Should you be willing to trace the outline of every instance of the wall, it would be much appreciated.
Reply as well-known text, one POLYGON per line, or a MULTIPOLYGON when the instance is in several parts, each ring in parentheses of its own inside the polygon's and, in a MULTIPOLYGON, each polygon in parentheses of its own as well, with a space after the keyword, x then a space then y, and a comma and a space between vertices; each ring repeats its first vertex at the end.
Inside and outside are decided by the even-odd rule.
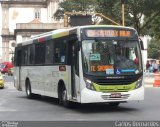
MULTIPOLYGON (((9 11, 9 28, 11 32, 14 32, 14 30, 16 27, 16 23, 28 23, 32 21, 33 19, 34 21, 34 8, 10 8, 9 11)), ((44 23, 47 23, 47 16, 46 12, 47 14, 47 9, 45 8, 41 8, 41 17, 40 21, 44 23)))
MULTIPOLYGON (((1 3, 0 6, 0 47, 3 47, 2 46, 2 42, 1 33, 2 27, 2 23, 1 20, 2 22, 1 16, 1 12, 2 14, 1 9, 1 3)), ((0 48, 0 63, 2 60, 2 49, 0 48)))

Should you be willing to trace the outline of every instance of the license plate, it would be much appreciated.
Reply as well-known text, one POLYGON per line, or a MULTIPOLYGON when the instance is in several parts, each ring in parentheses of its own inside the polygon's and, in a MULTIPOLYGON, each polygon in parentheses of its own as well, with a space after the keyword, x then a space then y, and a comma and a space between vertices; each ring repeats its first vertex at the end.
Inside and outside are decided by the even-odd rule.
POLYGON ((113 98, 120 98, 121 97, 121 93, 111 93, 110 97, 113 98))

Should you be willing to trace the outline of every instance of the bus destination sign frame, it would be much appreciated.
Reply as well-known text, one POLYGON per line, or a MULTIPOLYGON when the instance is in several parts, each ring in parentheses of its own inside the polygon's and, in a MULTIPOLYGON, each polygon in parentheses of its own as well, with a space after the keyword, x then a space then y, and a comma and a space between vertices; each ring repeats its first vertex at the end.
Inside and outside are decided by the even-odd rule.
POLYGON ((126 29, 85 29, 84 32, 85 30, 85 35, 87 38, 102 37, 102 38, 105 37, 114 37, 112 38, 117 37, 118 37, 122 38, 120 37, 124 38, 122 37, 127 38, 132 38, 134 35, 133 31, 126 29))

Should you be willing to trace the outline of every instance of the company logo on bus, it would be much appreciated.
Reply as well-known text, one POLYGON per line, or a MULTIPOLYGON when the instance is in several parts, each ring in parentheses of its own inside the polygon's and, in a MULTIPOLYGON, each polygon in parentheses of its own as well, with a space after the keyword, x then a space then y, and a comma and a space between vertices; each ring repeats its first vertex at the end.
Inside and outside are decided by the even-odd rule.
POLYGON ((63 66, 59 66, 59 71, 66 71, 66 66, 62 65, 63 66))

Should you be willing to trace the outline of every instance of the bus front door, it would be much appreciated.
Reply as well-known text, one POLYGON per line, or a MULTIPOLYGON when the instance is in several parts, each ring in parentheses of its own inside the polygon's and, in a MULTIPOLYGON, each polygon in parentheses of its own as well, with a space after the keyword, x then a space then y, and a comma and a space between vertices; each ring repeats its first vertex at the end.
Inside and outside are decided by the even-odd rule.
POLYGON ((71 42, 69 46, 69 50, 70 48, 69 52, 70 56, 69 54, 70 59, 69 57, 71 68, 71 91, 72 99, 76 98, 76 99, 80 100, 78 99, 79 97, 77 96, 77 92, 78 92, 80 88, 79 87, 79 71, 78 67, 79 69, 79 64, 77 63, 79 63, 78 59, 79 59, 78 55, 78 51, 76 51, 75 46, 75 42, 71 42))

